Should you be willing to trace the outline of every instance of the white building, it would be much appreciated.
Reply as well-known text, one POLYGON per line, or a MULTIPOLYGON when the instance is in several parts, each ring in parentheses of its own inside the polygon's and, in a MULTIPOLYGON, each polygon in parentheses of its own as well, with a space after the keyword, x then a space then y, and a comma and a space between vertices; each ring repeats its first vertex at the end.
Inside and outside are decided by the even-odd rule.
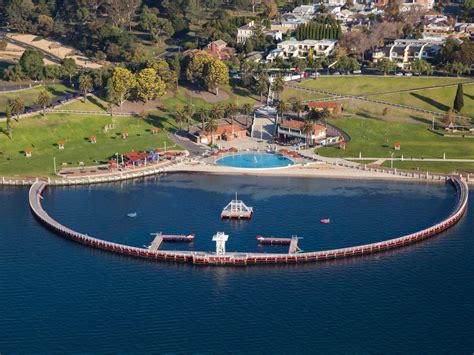
POLYGON ((444 43, 446 39, 438 38, 434 38, 430 39, 396 39, 393 44, 384 47, 378 50, 373 53, 373 59, 375 63, 382 59, 386 58, 396 63, 396 65, 402 69, 409 69, 412 63, 417 59, 423 59, 428 61, 434 58, 444 43))
POLYGON ((299 121, 283 120, 278 126, 277 130, 277 134, 280 139, 299 139, 305 142, 308 138, 308 144, 314 144, 318 141, 324 140, 326 137, 326 127, 318 124, 314 124, 312 132, 308 135, 302 132, 301 128, 304 122, 299 121))
MULTIPOLYGON (((239 28, 237 32, 237 43, 244 44, 248 38, 250 38, 254 35, 257 30, 257 26, 253 20, 247 24, 239 28)), ((277 41, 281 41, 283 38, 283 34, 287 31, 283 31, 275 29, 271 29, 269 30, 264 27, 261 27, 264 35, 273 37, 277 41)))
POLYGON ((319 5, 302 5, 293 9, 292 13, 298 17, 310 19, 311 18, 315 15, 317 8, 319 8, 319 5))
POLYGON ((272 61, 278 57, 286 59, 295 58, 306 58, 311 48, 315 56, 329 56, 335 49, 338 40, 323 39, 325 40, 308 40, 298 41, 294 39, 291 40, 282 42, 277 45, 277 49, 271 51, 267 57, 267 60, 272 61))

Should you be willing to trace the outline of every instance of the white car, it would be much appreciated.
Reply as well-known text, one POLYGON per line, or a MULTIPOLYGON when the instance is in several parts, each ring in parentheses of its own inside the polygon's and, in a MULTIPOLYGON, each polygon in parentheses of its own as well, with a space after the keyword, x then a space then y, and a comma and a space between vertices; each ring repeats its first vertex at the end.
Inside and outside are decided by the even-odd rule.
POLYGON ((409 72, 405 73, 405 76, 409 76, 407 77, 413 76, 413 74, 409 72))

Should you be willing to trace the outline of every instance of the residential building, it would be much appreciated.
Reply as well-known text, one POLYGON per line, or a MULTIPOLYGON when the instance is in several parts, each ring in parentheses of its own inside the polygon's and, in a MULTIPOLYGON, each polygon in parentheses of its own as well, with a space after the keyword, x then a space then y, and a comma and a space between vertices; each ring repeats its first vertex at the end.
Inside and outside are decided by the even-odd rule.
POLYGON ((434 38, 430 39, 397 39, 392 43, 373 52, 373 60, 375 63, 382 59, 386 58, 396 63, 397 66, 402 69, 410 69, 412 63, 417 59, 423 59, 429 61, 433 59, 441 48, 445 40, 441 38, 434 38))
POLYGON ((446 37, 452 33, 453 29, 449 22, 448 18, 445 16, 424 16, 425 23, 423 29, 423 38, 428 39, 434 37, 446 37))
POLYGON ((314 16, 316 12, 319 7, 319 5, 302 5, 293 9, 292 13, 297 16, 303 18, 311 19, 314 16))
POLYGON ((308 40, 298 41, 294 39, 282 42, 277 45, 277 49, 271 51, 267 57, 267 59, 271 62, 278 57, 286 59, 293 58, 306 58, 310 50, 312 49, 315 56, 328 56, 333 53, 337 44, 337 40, 331 40, 327 39, 321 40, 308 40))
MULTIPOLYGON (((237 29, 237 43, 244 44, 248 38, 251 38, 256 33, 258 24, 257 26, 254 21, 252 21, 247 24, 237 29)), ((277 41, 281 41, 283 39, 283 35, 287 30, 283 32, 281 30, 273 29, 268 29, 261 27, 263 34, 267 36, 271 36, 273 38, 277 41)))
POLYGON ((226 42, 222 40, 218 40, 212 42, 207 45, 206 52, 210 54, 212 56, 219 59, 224 60, 228 60, 232 58, 235 54, 236 50, 234 48, 228 47, 226 42))
POLYGON ((303 122, 294 120, 284 120, 278 124, 277 134, 280 139, 289 139, 293 138, 300 139, 305 142, 308 137, 308 141, 307 143, 312 145, 319 141, 326 139, 326 127, 318 124, 314 124, 312 133, 309 136, 301 132, 301 127, 303 124, 303 122))

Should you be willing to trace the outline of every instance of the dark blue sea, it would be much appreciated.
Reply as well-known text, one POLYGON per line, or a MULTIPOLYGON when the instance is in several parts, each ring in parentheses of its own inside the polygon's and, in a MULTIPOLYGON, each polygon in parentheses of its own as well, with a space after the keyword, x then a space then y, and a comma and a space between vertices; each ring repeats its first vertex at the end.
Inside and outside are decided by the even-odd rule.
MULTIPOLYGON (((461 221, 445 233, 415 245, 389 252, 344 260, 287 266, 214 267, 155 263, 95 250, 63 239, 41 226, 32 215, 27 204, 27 188, 0 188, 0 353, 141 353, 145 352, 166 353, 361 353, 472 354, 474 350, 474 202, 461 221)), ((455 205, 456 193, 452 185, 378 181, 267 177, 172 174, 138 181, 69 188, 50 188, 44 192, 44 209, 61 222, 88 235, 137 246, 148 245, 157 231, 169 234, 197 234, 193 244, 164 244, 165 249, 213 250, 212 235, 221 230, 229 234, 227 251, 286 252, 282 247, 258 247, 256 235, 284 237, 301 236, 300 247, 306 251, 342 247, 392 238, 421 229, 447 216, 455 205), (220 220, 220 211, 235 194, 256 211, 252 220, 238 223, 220 220), (329 217, 332 223, 325 225, 318 221, 329 217), (137 212, 137 218, 126 217, 130 212, 137 212)))

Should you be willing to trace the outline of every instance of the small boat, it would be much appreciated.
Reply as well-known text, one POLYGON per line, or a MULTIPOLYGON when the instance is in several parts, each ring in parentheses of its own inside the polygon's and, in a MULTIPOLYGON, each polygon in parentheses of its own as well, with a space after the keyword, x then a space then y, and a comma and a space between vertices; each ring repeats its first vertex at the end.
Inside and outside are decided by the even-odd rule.
POLYGON ((132 212, 134 213, 128 213, 127 216, 131 218, 133 218, 137 217, 137 212, 132 212))
POLYGON ((326 219, 321 219, 320 222, 324 224, 329 224, 330 223, 330 219, 328 218, 324 218, 326 219))

